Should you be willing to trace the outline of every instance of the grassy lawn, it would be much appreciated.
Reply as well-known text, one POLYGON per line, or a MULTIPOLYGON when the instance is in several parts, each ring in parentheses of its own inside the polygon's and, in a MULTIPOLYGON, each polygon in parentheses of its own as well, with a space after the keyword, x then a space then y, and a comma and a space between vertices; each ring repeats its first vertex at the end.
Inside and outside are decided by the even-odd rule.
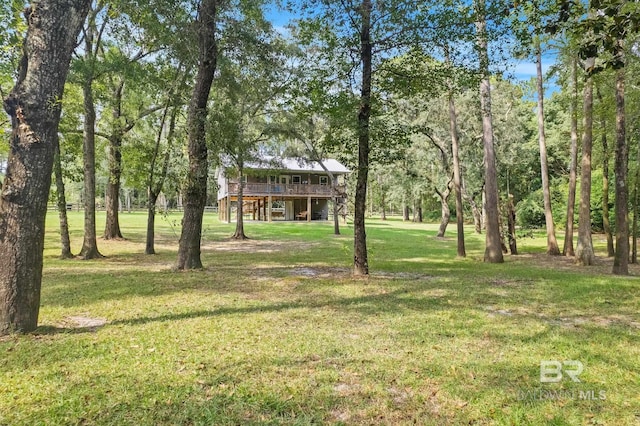
MULTIPOLYGON (((39 332, 25 336, 12 336, 0 340, 0 425, 121 425, 370 424, 639 425, 640 413, 640 269, 633 264, 633 277, 613 277, 597 236, 600 267, 579 268, 566 259, 545 257, 543 236, 519 240, 520 257, 507 256, 504 265, 483 264, 483 237, 468 231, 468 259, 456 259, 454 225, 444 239, 435 239, 436 225, 371 220, 367 226, 371 273, 368 279, 351 278, 352 227, 342 226, 343 236, 333 236, 331 223, 246 223, 249 242, 229 241, 234 225, 219 223, 215 215, 206 215, 203 243, 204 272, 173 272, 181 216, 158 217, 157 256, 144 256, 145 214, 123 213, 121 220, 126 241, 99 241, 99 248, 108 258, 94 261, 60 260, 56 213, 49 212, 39 332), (584 368, 576 383, 567 374, 559 383, 540 383, 540 361, 580 361, 584 368)), ((78 251, 82 241, 82 213, 71 213, 73 251, 78 251)))

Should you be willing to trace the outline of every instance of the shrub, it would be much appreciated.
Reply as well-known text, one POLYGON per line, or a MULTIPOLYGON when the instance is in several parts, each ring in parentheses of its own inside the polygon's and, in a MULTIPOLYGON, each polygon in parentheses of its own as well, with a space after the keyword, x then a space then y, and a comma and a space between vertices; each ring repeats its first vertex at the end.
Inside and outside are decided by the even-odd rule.
POLYGON ((543 197, 541 191, 535 191, 530 194, 524 199, 519 202, 516 207, 516 221, 519 226, 523 228, 537 228, 545 226, 545 218, 543 204, 543 197))

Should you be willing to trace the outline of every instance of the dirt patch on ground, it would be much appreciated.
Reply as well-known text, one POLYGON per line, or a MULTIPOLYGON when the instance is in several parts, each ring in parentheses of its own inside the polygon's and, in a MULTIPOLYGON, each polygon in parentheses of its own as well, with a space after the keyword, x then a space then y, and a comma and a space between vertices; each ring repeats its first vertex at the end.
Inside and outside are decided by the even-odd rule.
POLYGON ((215 241, 203 242, 202 249, 207 250, 234 252, 248 252, 269 253, 286 250, 290 251, 307 250, 311 247, 319 246, 320 242, 302 242, 280 241, 258 240, 251 239, 241 240, 230 239, 215 241))
MULTIPOLYGON (((299 277, 318 278, 329 278, 333 277, 346 278, 352 277, 352 270, 348 268, 320 267, 316 266, 312 267, 302 266, 297 266, 289 270, 290 275, 299 277)), ((433 278, 429 275, 416 273, 398 272, 394 273, 390 272, 371 272, 369 278, 390 280, 394 279, 405 280, 424 280, 433 278)))
POLYGON ((109 322, 103 318, 93 318, 88 316, 82 315, 77 316, 69 316, 64 319, 58 326, 62 328, 71 329, 92 329, 94 330, 107 324, 109 322))
POLYGON ((415 280, 425 280, 433 278, 431 275, 417 273, 401 272, 397 272, 393 273, 389 272, 383 272, 377 272, 371 273, 371 276, 375 278, 390 279, 415 280))
POLYGON ((594 326, 606 328, 613 326, 622 326, 640 329, 640 323, 629 316, 625 315, 603 315, 585 316, 577 315, 579 316, 568 317, 564 317, 548 320, 551 324, 569 328, 578 328, 583 325, 590 326, 594 326))
POLYGON ((489 281, 489 284, 496 287, 519 287, 527 285, 533 285, 534 281, 533 279, 501 279, 497 278, 489 281))
POLYGON ((339 277, 344 278, 350 274, 350 270, 345 268, 319 267, 295 267, 289 270, 290 275, 298 277, 320 278, 324 278, 339 277))
POLYGON ((551 325, 569 328, 578 328, 582 326, 592 326, 606 328, 613 326, 622 326, 640 329, 640 323, 634 318, 628 315, 621 314, 605 315, 580 315, 556 317, 545 314, 546 313, 537 312, 525 307, 519 307, 512 309, 500 309, 495 306, 486 306, 482 308, 484 309, 490 317, 501 316, 511 317, 524 316, 534 317, 551 325))

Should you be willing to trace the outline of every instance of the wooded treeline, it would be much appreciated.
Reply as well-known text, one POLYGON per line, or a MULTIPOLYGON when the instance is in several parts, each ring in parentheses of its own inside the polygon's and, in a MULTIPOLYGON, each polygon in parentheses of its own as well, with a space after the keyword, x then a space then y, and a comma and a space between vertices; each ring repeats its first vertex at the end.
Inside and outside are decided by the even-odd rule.
MULTIPOLYGON (((351 167, 350 192, 354 230, 354 275, 368 275, 365 217, 400 210, 405 220, 440 219, 440 237, 453 217, 457 220, 458 256, 465 256, 463 224, 472 222, 486 237, 485 262, 500 263, 507 250, 517 253, 516 228, 546 227, 548 254, 574 256, 580 265, 593 264, 592 231, 605 232, 615 274, 628 274, 628 262, 635 262, 640 171, 637 107, 640 95, 634 82, 638 72, 638 4, 623 0, 502 2, 493 0, 425 1, 343 1, 155 0, 143 3, 124 0, 10 1, 0 5, 0 22, 7 30, 0 35, 0 87, 7 118, 0 121, 6 131, 0 143, 2 190, 0 197, 0 263, 5 266, 0 274, 0 334, 36 328, 42 264, 43 225, 48 199, 59 205, 62 256, 74 257, 65 220, 69 188, 74 187, 73 203, 81 198, 85 219, 84 240, 78 258, 100 258, 99 239, 121 239, 119 210, 132 193, 148 210, 147 254, 155 253, 153 233, 158 199, 181 203, 184 213, 176 268, 202 268, 200 245, 204 207, 215 203, 214 171, 222 158, 240 176, 245 164, 265 155, 292 156, 314 160, 334 156, 351 167), (513 65, 519 62, 535 65, 536 74, 530 81, 518 80, 513 65), (107 209, 103 232, 95 218, 96 203, 107 209), (563 230, 562 249, 556 234, 563 230)), ((244 236, 241 220, 235 236, 244 236)))

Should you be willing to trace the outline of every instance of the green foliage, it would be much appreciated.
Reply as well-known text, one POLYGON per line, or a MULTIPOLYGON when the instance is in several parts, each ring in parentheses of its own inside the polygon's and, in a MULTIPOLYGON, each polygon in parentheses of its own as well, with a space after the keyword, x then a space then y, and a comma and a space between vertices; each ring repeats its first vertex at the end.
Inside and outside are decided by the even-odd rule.
POLYGON ((17 76, 18 65, 22 55, 22 41, 26 32, 27 27, 23 15, 23 10, 25 6, 25 2, 20 0, 6 0, 0 6, 0 33, 0 94, 6 95, 10 89, 12 84, 17 76))
MULTIPOLYGON (((595 231, 603 231, 603 210, 602 206, 603 194, 603 176, 602 169, 593 170, 592 177, 591 204, 591 210, 592 226, 595 231)), ((615 215, 613 214, 613 205, 615 186, 612 184, 613 180, 611 175, 610 177, 609 198, 610 202, 609 207, 610 217, 610 221, 612 229, 615 229, 615 215)))
POLYGON ((209 132, 210 146, 216 156, 223 156, 228 166, 238 173, 242 173, 245 164, 250 161, 259 160, 264 151, 263 147, 279 130, 278 116, 289 95, 292 85, 298 74, 298 70, 292 63, 298 53, 295 47, 282 38, 264 19, 257 9, 237 18, 236 32, 232 31, 228 39, 223 39, 222 53, 218 60, 219 75, 214 83, 213 91, 211 96, 212 106, 209 116, 209 132))
POLYGON ((528 197, 520 201, 516 206, 516 219, 519 226, 523 228, 541 228, 545 226, 545 214, 543 206, 543 198, 542 191, 539 190, 532 193, 530 193, 528 197))
MULTIPOLYGON (((545 223, 542 191, 539 189, 528 194, 516 204, 516 209, 517 221, 518 225, 524 228, 543 228, 545 223)), ((602 207, 603 193, 603 186, 602 169, 599 168, 592 171, 591 201, 591 218, 592 228, 594 232, 602 232, 603 228, 603 211, 602 207)), ((552 181, 551 194, 552 208, 556 227, 560 227, 564 225, 566 220, 566 206, 568 190, 568 184, 564 178, 562 179, 556 179, 552 181)), ((609 188, 610 212, 610 220, 612 229, 615 229, 615 217, 612 213, 613 210, 614 188, 611 184, 609 188)), ((579 198, 576 201, 576 212, 578 206, 579 198)), ((580 188, 578 184, 577 191, 579 195, 580 188)), ((611 183, 613 176, 610 176, 611 183)), ((577 222, 577 215, 575 219, 577 222)))
MULTIPOLYGON (((4 100, 11 90, 17 77, 17 72, 22 54, 22 42, 26 29, 26 24, 23 18, 22 13, 25 5, 23 1, 15 0, 5 0, 0 6, 0 100, 4 100)), ((3 109, 0 118, 0 174, 2 174, 5 163, 4 159, 8 154, 9 140, 9 136, 11 132, 11 124, 3 109)))
POLYGON ((398 97, 407 98, 422 96, 430 98, 439 96, 447 91, 449 86, 458 87, 464 86, 455 82, 457 76, 469 74, 468 70, 437 60, 427 54, 421 48, 413 48, 404 55, 387 60, 382 64, 376 77, 381 91, 385 93, 391 93, 398 97))

